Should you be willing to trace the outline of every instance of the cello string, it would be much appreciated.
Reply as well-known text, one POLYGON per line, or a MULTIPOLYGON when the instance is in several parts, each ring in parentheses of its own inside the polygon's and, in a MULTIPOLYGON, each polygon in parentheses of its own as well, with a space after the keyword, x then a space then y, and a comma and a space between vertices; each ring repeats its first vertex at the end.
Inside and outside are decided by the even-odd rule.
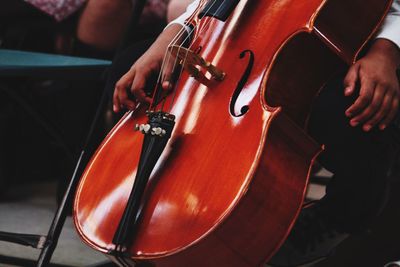
MULTIPOLYGON (((155 97, 158 92, 157 90, 158 90, 160 84, 161 78, 161 76, 165 67, 166 62, 169 61, 169 57, 168 48, 164 53, 163 59, 162 62, 155 87, 153 94, 152 102, 149 108, 150 109, 157 104, 158 101, 155 98, 155 97), (167 58, 168 56, 168 60, 167 58)), ((186 28, 181 28, 168 45, 167 47, 168 47, 173 43, 178 41, 183 35, 186 30, 184 29, 186 28)))
MULTIPOLYGON (((178 47, 178 50, 177 55, 179 55, 179 52, 185 42, 190 38, 191 38, 192 34, 196 29, 197 25, 191 29, 191 30, 186 37, 181 43, 178 47)), ((185 63, 188 55, 188 50, 193 46, 194 38, 188 48, 189 49, 184 52, 186 53, 182 64, 180 65, 184 66, 185 63)), ((199 19, 203 19, 205 16, 216 3, 218 1, 214 0, 213 1, 213 2, 208 8, 205 12, 205 14, 199 19)), ((206 22, 203 25, 201 29, 199 29, 199 32, 203 32, 205 27, 209 25, 211 18, 206 18, 206 22)), ((175 100, 176 90, 176 83, 173 92, 172 100, 170 106, 170 111, 172 108, 172 106, 175 100)), ((173 66, 171 70, 174 71, 176 67, 178 60, 179 62, 178 57, 175 57, 175 60, 173 66)), ((182 74, 183 68, 182 68, 179 73, 176 80, 178 80, 182 74)), ((166 79, 166 75, 168 74, 164 72, 162 79, 164 82, 166 79)), ((166 103, 166 98, 163 99, 162 109, 164 109, 165 101, 166 103)), ((196 13, 195 11, 188 20, 193 18, 193 17, 196 13)), ((196 9, 202 8, 203 5, 198 5, 200 6, 196 9)), ((217 10, 218 11, 221 7, 223 5, 220 5, 217 10)), ((186 32, 187 32, 185 28, 182 29, 186 32)), ((171 64, 169 60, 168 58, 168 63, 171 64)), ((175 44, 177 43, 176 41, 175 44)))
MULTIPOLYGON (((158 100, 155 96, 159 93, 158 92, 159 88, 163 86, 162 85, 161 81, 165 79, 165 77, 162 77, 163 72, 164 73, 166 62, 169 62, 171 56, 167 49, 164 54, 164 55, 161 68, 158 76, 155 89, 153 93, 152 103, 151 104, 149 109, 154 106, 154 109, 157 104, 158 100)), ((167 47, 169 47, 178 42, 185 33, 189 36, 191 35, 193 31, 191 31, 188 33, 185 27, 182 27, 177 34, 171 41, 168 45, 167 47)), ((188 20, 192 19, 196 12, 201 6, 200 4, 195 10, 193 14, 186 20, 188 20)), ((185 38, 183 42, 185 42, 185 38)))
MULTIPOLYGON (((161 76, 165 67, 166 61, 168 61, 169 59, 168 48, 164 53, 162 64, 160 69, 155 87, 153 92, 152 101, 150 105, 149 110, 150 110, 157 105, 158 100, 156 98, 159 88, 161 84, 161 76), (167 59, 168 56, 168 60, 167 59)), ((179 39, 179 35, 184 32, 181 29, 168 46, 168 47, 170 46, 172 42, 179 39)))
MULTIPOLYGON (((211 17, 207 18, 205 18, 206 21, 200 29, 198 35, 200 35, 200 33, 204 33, 208 28, 210 25, 212 21, 211 17)), ((195 39, 194 38, 188 48, 188 49, 185 50, 185 56, 182 65, 184 66, 185 63, 187 59, 190 48, 192 48, 194 44, 195 39)), ((169 109, 169 112, 171 112, 175 99, 177 90, 175 86, 169 109)), ((218 0, 214 0, 213 2, 205 13, 201 19, 203 19, 210 10, 214 5, 217 1, 218 0)), ((222 7, 223 5, 227 0, 223 0, 223 1, 218 7, 216 11, 216 13, 218 13, 222 7)), ((180 71, 178 78, 179 79, 183 71, 183 67, 180 71)), ((182 46, 181 44, 178 49, 178 53, 182 46)), ((174 64, 176 64, 177 61, 176 60, 174 64)))
MULTIPOLYGON (((160 74, 162 74, 162 78, 157 83, 157 89, 160 88, 162 89, 163 82, 166 81, 166 78, 168 74, 172 77, 171 73, 175 70, 178 60, 178 57, 175 57, 174 64, 171 63, 171 54, 173 53, 168 52, 168 48, 165 53, 169 55, 168 56, 165 64, 164 61, 162 67, 160 74), (165 71, 165 66, 172 65, 172 67, 172 68, 168 70, 171 72, 165 71)), ((183 35, 186 34, 186 36, 181 42, 178 46, 178 55, 180 49, 186 41, 188 41, 197 27, 195 24, 192 28, 191 26, 189 33, 185 27, 182 27, 178 35, 172 40, 168 46, 169 47, 173 46, 171 45, 176 45, 183 35)), ((185 20, 188 21, 193 20, 194 16, 196 15, 198 10, 202 8, 204 4, 204 2, 200 2, 200 4, 195 10, 189 17, 189 18, 185 20)), ((164 110, 165 103, 166 101, 166 97, 164 97, 162 103, 161 111, 162 110, 164 110)), ((180 73, 179 75, 176 80, 178 80, 180 76, 180 73)), ((217 0, 213 0, 214 1, 213 6, 216 1, 217 0)), ((153 104, 154 102, 154 97, 153 99, 153 104)))
MULTIPOLYGON (((156 97, 158 93, 158 90, 162 90, 162 85, 165 80, 166 82, 166 75, 169 74, 165 69, 166 64, 170 64, 171 59, 171 53, 168 53, 168 48, 165 52, 163 61, 157 82, 156 88, 154 91, 151 107, 155 106, 159 100, 156 97)), ((178 43, 182 36, 186 33, 187 35, 178 47, 178 55, 181 48, 182 48, 184 43, 189 40, 192 34, 196 29, 197 26, 193 26, 188 34, 186 28, 182 27, 182 28, 169 44, 168 47, 174 44, 174 45, 178 43)), ((199 30, 199 34, 200 33, 204 32, 206 28, 211 24, 211 18, 206 18, 205 17, 206 21, 203 25, 199 30)), ((213 2, 204 13, 206 13, 199 19, 203 19, 206 15, 214 6, 217 2, 217 0, 213 0, 213 2)), ((188 48, 185 52, 186 54, 182 66, 185 63, 188 55, 188 52, 193 45, 194 38, 188 48)), ((187 20, 191 20, 196 13, 196 11, 203 7, 204 3, 201 3, 194 12, 187 20)), ((172 108, 172 106, 175 100, 176 90, 176 85, 173 92, 172 102, 171 100, 170 111, 172 108)), ((173 66, 170 70, 171 74, 175 69, 178 61, 178 57, 175 58, 173 66)), ((164 97, 162 101, 162 105, 161 110, 164 110, 164 106, 166 101, 166 97, 164 97)), ((218 7, 216 12, 218 12, 227 0, 223 0, 220 6, 218 7)), ((183 69, 182 68, 176 80, 178 80, 182 73, 183 69)))
MULTIPOLYGON (((173 53, 169 53, 167 49, 164 53, 163 59, 160 72, 159 72, 155 90, 154 89, 153 98, 149 110, 157 105, 158 100, 155 99, 162 85, 161 81, 164 81, 166 76, 165 72, 166 64, 170 63, 171 55, 173 53)), ((172 39, 168 46, 169 47, 173 44, 177 44, 183 35, 186 33, 187 35, 184 39, 178 46, 178 53, 175 59, 171 73, 175 69, 178 61, 179 52, 185 42, 189 39, 196 28, 195 25, 188 33, 185 27, 179 30, 178 34, 172 39)), ((118 244, 114 247, 118 254, 116 258, 121 265, 125 266, 129 266, 129 265, 125 258, 118 255, 123 253, 124 247, 122 244, 118 244)), ((204 25, 198 30, 202 33, 206 26, 210 24, 211 19, 207 17, 204 25)), ((218 0, 213 0, 213 2, 206 12, 200 19, 203 19, 205 16, 217 1, 218 0)), ((176 85, 173 91, 172 102, 174 104, 176 94, 176 85)), ((161 110, 163 110, 165 104, 166 98, 164 97, 161 110)), ((177 79, 178 80, 181 75, 184 69, 182 68, 177 79)), ((184 59, 185 63, 188 55, 188 54, 187 50, 184 59)), ((195 11, 189 18, 193 18, 196 13, 195 11)), ((189 49, 194 45, 191 43, 188 49, 189 49)), ((222 5, 217 8, 218 12, 222 5)), ((196 10, 202 6, 201 4, 196 10)), ((226 0, 222 1, 225 2, 226 0)))

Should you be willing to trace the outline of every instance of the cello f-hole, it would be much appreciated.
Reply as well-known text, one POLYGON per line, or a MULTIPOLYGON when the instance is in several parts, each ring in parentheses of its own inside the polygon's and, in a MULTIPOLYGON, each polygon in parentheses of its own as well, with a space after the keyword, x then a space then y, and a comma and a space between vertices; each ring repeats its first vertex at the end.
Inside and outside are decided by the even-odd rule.
POLYGON ((235 105, 238 98, 244 86, 247 82, 249 76, 253 67, 254 61, 254 53, 250 50, 245 50, 240 53, 239 58, 243 59, 247 53, 249 55, 249 59, 248 64, 240 80, 239 81, 233 94, 230 103, 230 114, 235 117, 240 117, 247 113, 249 109, 249 106, 247 105, 242 106, 239 114, 235 114, 235 105))

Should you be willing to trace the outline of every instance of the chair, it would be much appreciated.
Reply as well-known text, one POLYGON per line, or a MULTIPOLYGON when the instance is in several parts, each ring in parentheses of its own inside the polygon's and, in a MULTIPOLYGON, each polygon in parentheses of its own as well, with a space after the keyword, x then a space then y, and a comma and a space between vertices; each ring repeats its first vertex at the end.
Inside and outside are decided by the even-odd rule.
MULTIPOLYGON (((111 62, 106 60, 74 57, 12 50, 0 49, 0 77, 38 77, 47 78, 51 77, 52 79, 63 78, 83 80, 99 80, 104 79, 104 72, 110 66, 111 62)), ((37 263, 40 266, 47 266, 55 248, 64 223, 67 215, 66 203, 69 202, 72 196, 73 188, 78 179, 76 179, 71 182, 63 199, 59 205, 51 226, 48 232, 47 236, 43 235, 20 234, 5 232, 0 232, 0 240, 33 247, 41 250, 41 254, 37 263)), ((10 87, 0 83, 0 89, 12 98, 34 120, 48 133, 49 137, 56 141, 63 149, 68 160, 73 161, 73 154, 62 137, 58 132, 43 116, 21 97, 10 87)), ((24 266, 28 265, 32 266, 34 262, 23 259, 4 256, 0 256, 0 262, 18 264, 24 266)), ((99 104, 94 121, 97 122, 105 101, 105 96, 104 94, 99 104)), ((78 161, 77 165, 82 161, 85 149, 83 150, 78 161)), ((78 173, 78 166, 74 170, 74 178, 78 173)), ((89 135, 91 136, 94 130, 93 124, 89 135)))

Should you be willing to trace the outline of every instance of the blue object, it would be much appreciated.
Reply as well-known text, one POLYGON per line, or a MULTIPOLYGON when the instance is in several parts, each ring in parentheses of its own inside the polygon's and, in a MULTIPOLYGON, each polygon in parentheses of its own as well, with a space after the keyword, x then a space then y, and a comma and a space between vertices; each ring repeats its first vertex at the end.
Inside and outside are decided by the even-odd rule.
POLYGON ((98 75, 102 75, 105 69, 111 65, 111 61, 87 58, 41 53, 14 50, 0 49, 0 76, 34 76, 47 77, 75 79, 98 79, 98 75))

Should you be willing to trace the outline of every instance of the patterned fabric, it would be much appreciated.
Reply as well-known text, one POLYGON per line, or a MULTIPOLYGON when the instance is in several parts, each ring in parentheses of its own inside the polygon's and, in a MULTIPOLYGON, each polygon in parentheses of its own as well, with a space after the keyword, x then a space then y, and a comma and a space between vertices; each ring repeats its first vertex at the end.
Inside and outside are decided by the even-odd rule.
MULTIPOLYGON (((53 17, 58 21, 60 21, 66 18, 80 8, 87 0, 24 0, 27 2, 46 13, 53 17)), ((141 23, 145 24, 152 23, 159 20, 164 20, 166 16, 167 7, 169 0, 147 0, 145 5, 141 19, 141 23)), ((109 0, 112 1, 119 1, 117 0, 109 0)))
POLYGON ((53 17, 58 21, 60 21, 66 18, 80 8, 86 1, 87 0, 24 0, 27 2, 31 4, 37 8, 53 17))

